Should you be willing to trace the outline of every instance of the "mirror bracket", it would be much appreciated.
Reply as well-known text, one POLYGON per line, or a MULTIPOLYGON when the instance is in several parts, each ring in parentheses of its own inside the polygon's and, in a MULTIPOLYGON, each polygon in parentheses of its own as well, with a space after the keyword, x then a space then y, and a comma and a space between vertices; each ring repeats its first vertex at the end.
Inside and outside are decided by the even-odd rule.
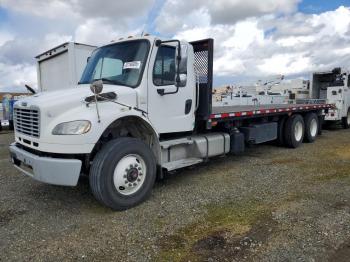
POLYGON ((165 95, 165 90, 163 89, 157 89, 157 93, 162 96, 165 95))
POLYGON ((155 41, 155 45, 158 47, 162 44, 162 40, 158 39, 155 41))
POLYGON ((96 110, 98 121, 99 124, 101 122, 100 117, 98 104, 98 100, 97 96, 102 92, 103 88, 103 81, 101 80, 96 80, 90 84, 90 89, 91 91, 94 95, 96 107, 96 110))

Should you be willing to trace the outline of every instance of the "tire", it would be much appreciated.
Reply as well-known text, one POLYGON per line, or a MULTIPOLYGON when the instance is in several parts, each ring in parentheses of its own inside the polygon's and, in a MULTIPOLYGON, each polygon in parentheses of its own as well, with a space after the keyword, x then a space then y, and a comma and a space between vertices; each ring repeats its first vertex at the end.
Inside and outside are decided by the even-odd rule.
POLYGON ((288 118, 285 125, 285 142, 287 147, 292 148, 297 148, 302 142, 304 137, 305 129, 304 120, 302 116, 298 114, 295 114, 288 118))
POLYGON ((325 124, 324 117, 325 116, 318 116, 318 124, 319 122, 318 134, 319 136, 322 135, 323 132, 323 128, 325 124))
POLYGON ((285 125, 287 117, 283 117, 278 121, 277 140, 277 144, 280 146, 285 146, 285 125))
POLYGON ((149 197, 156 178, 156 163, 154 155, 150 148, 141 140, 133 138, 118 138, 107 143, 96 155, 91 168, 89 179, 91 190, 96 199, 104 205, 114 210, 124 210, 137 205, 144 201, 149 197))
POLYGON ((311 143, 313 143, 316 139, 317 136, 319 132, 319 120, 318 116, 314 113, 309 113, 304 117, 305 129, 304 142, 311 143))
POLYGON ((14 125, 13 120, 9 120, 9 130, 13 131, 14 129, 14 125))
POLYGON ((349 129, 350 127, 350 109, 349 107, 347 114, 347 116, 342 118, 342 124, 344 129, 349 129))

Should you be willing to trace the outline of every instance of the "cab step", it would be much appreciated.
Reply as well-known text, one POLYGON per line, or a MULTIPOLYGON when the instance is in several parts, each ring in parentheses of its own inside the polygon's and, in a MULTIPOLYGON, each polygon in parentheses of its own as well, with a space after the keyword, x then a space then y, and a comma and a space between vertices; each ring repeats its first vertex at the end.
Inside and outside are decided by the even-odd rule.
POLYGON ((189 159, 184 159, 178 160, 171 162, 164 163, 162 166, 164 168, 168 170, 166 171, 171 171, 182 168, 197 164, 198 164, 204 161, 203 160, 202 158, 187 158, 189 159))
POLYGON ((188 138, 182 138, 180 139, 176 139, 160 142, 160 145, 162 149, 166 149, 170 148, 174 146, 188 144, 186 145, 190 145, 194 143, 194 141, 192 139, 188 138))

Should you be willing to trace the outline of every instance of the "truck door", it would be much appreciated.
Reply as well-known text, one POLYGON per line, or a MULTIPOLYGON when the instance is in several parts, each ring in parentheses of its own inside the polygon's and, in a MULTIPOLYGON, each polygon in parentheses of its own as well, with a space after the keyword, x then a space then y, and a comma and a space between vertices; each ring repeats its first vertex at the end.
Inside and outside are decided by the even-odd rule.
POLYGON ((162 44, 158 47, 154 46, 152 52, 148 69, 148 116, 158 133, 167 133, 193 131, 195 119, 194 111, 195 113, 195 78, 193 70, 193 51, 192 46, 186 45, 182 45, 182 57, 187 54, 186 74, 181 75, 182 79, 186 78, 184 86, 177 88, 175 84, 176 72, 176 61, 177 49, 175 44, 170 43, 166 44, 162 44))

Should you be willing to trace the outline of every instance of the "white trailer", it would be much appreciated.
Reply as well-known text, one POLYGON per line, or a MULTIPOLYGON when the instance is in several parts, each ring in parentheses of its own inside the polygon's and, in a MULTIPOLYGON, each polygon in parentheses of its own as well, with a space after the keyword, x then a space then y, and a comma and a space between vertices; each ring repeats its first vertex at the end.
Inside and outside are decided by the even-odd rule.
POLYGON ((329 103, 334 104, 335 108, 328 110, 325 116, 325 121, 341 121, 344 128, 350 128, 350 79, 349 72, 341 68, 336 68, 331 71, 321 72, 317 72, 313 73, 311 83, 311 98, 316 99, 322 99, 329 103))
POLYGON ((87 63, 87 59, 96 48, 95 46, 70 42, 66 42, 35 57, 37 61, 37 76, 38 86, 40 91, 49 91, 58 90, 75 87, 80 79, 83 71, 87 63))
POLYGON ((91 56, 77 88, 39 94, 17 102, 14 109, 15 141, 10 147, 11 157, 15 167, 23 173, 41 182, 58 185, 75 186, 81 174, 89 175, 90 186, 93 194, 99 202, 115 210, 123 210, 139 204, 149 196, 157 176, 161 178, 165 172, 207 161, 211 157, 228 154, 238 154, 244 151, 245 144, 257 144, 275 140, 287 147, 296 148, 303 142, 313 142, 319 133, 324 114, 334 106, 324 103, 212 106, 213 59, 214 39, 206 39, 193 42, 180 41, 176 39, 165 41, 153 36, 146 35, 142 37, 122 39, 99 48, 91 56))

